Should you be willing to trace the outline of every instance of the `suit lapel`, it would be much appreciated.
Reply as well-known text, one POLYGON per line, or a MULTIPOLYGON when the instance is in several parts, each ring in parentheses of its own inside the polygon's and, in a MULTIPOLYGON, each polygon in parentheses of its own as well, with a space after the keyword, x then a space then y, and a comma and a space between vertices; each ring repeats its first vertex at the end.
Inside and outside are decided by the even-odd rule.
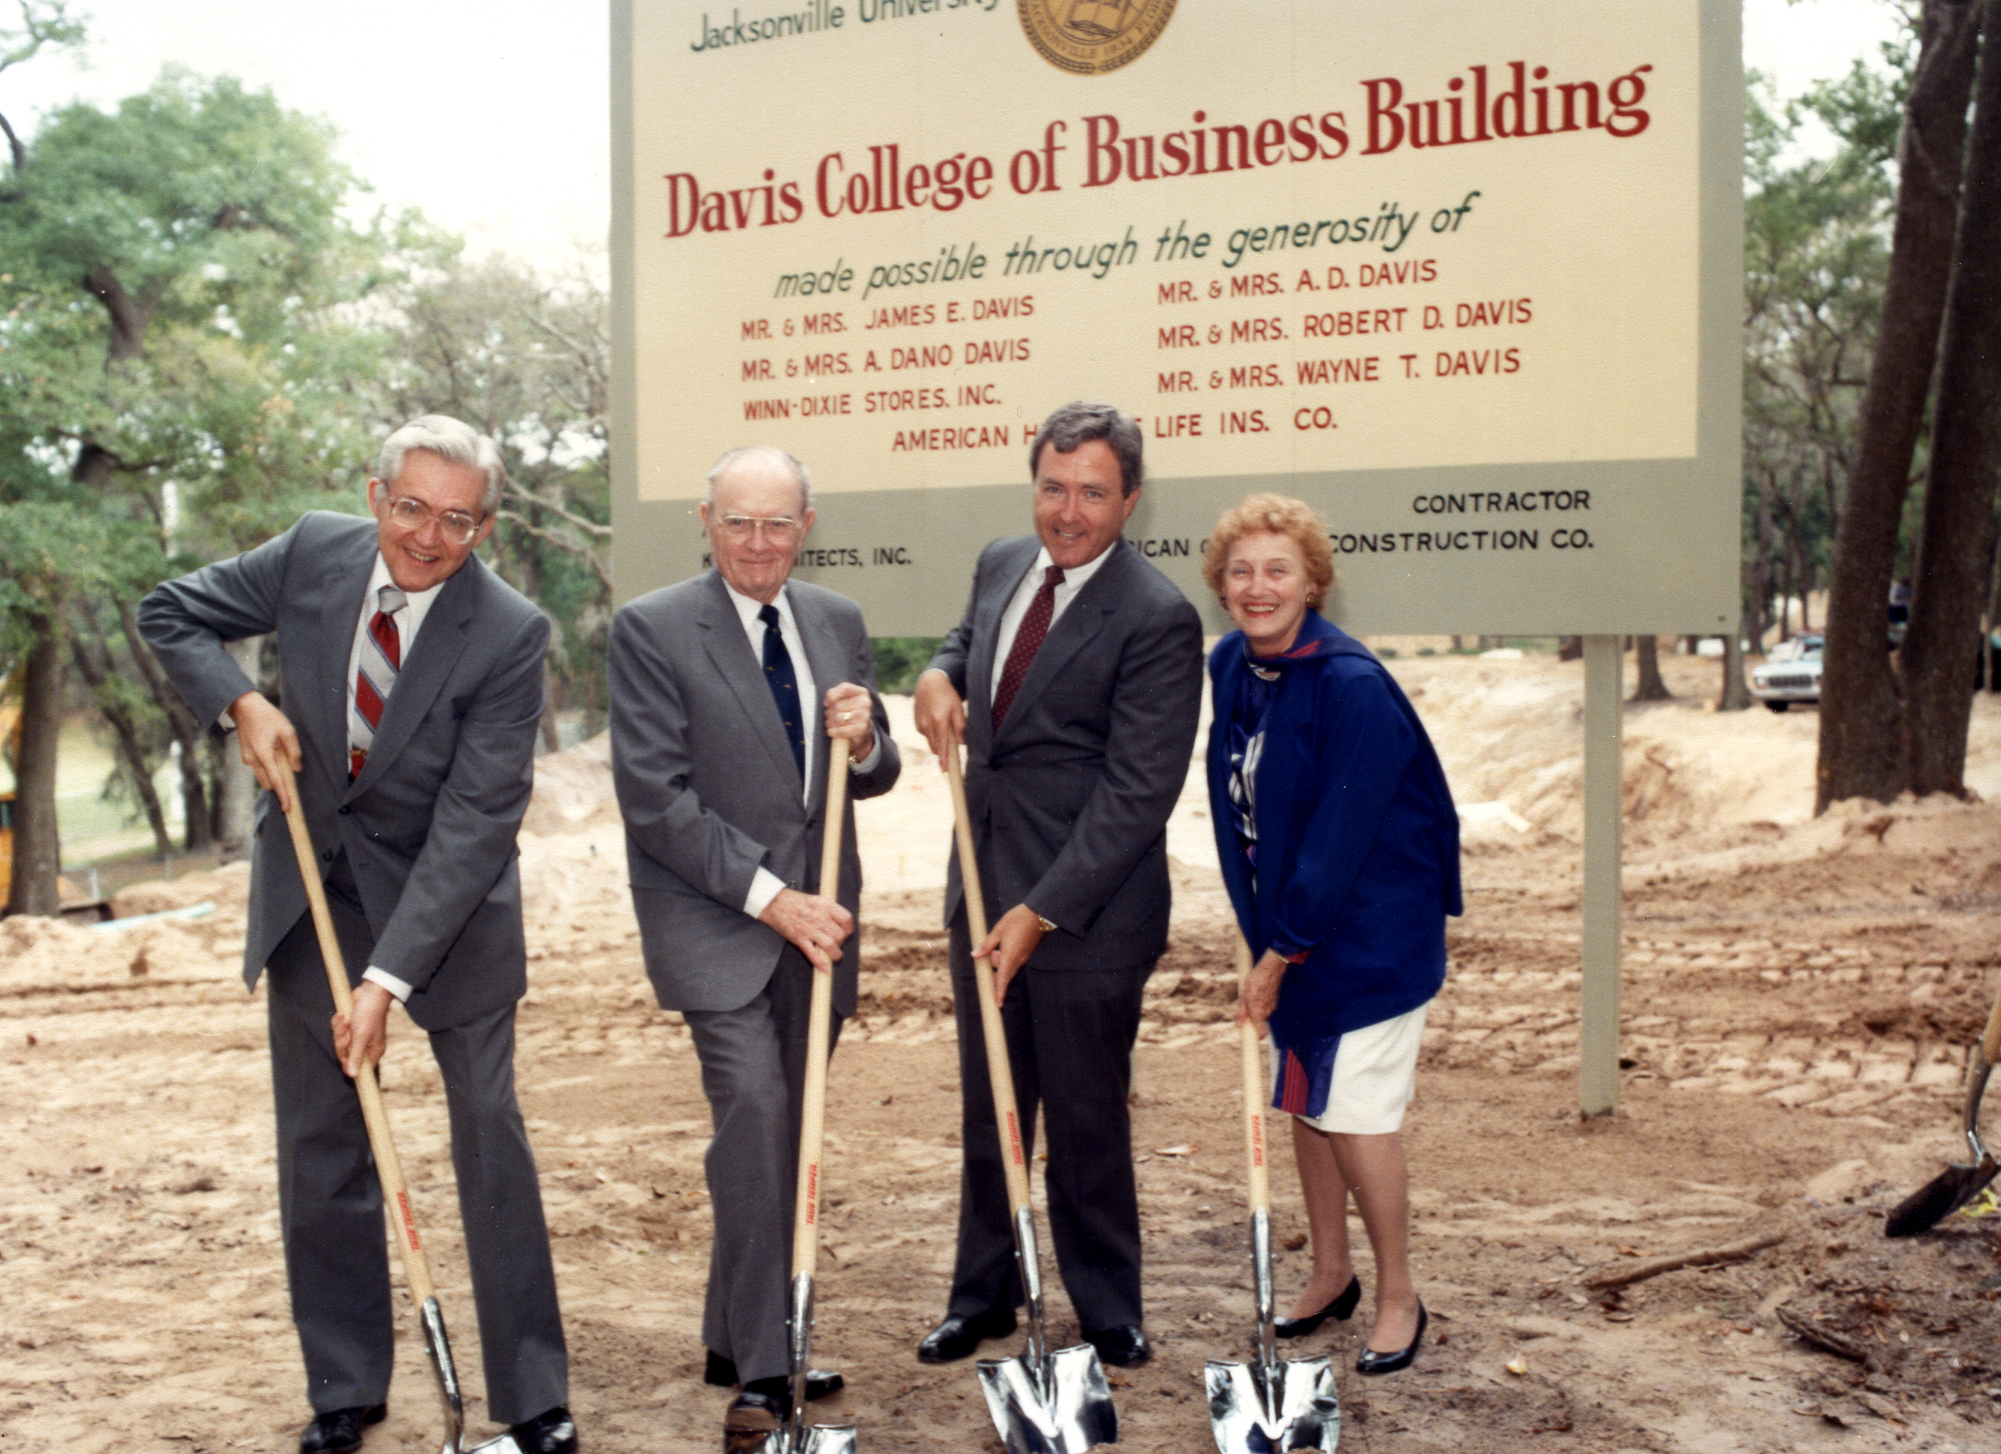
POLYGON ((326 645, 314 654, 314 679, 300 703, 284 702, 286 712, 298 710, 309 718, 310 739, 329 745, 324 764, 336 798, 352 790, 347 775, 348 714, 351 685, 348 678, 355 635, 377 548, 375 533, 356 531, 353 545, 329 552, 313 588, 317 602, 308 597, 308 613, 316 617, 316 635, 326 645))
POLYGON ((717 673, 731 691, 754 736, 771 760, 771 770, 791 774, 798 772, 759 659, 753 654, 743 624, 720 576, 712 570, 697 623, 702 628, 704 648, 717 673))

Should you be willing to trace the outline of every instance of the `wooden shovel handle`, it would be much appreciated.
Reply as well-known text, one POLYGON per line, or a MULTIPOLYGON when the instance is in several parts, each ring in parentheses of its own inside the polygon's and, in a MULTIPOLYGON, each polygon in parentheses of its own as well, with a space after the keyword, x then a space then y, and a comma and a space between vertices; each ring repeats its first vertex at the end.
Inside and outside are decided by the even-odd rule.
MULTIPOLYGON (((974 957, 973 970, 980 1007, 984 1043, 998 1125, 1012 1221, 1029 1202, 1029 1185, 1016 1096, 991 963, 985 956, 974 957)), ((976 949, 987 938, 988 930, 958 747, 954 745, 947 753, 948 775, 953 802, 955 831, 971 944, 976 949)))
POLYGON ((1982 1040, 1982 1053, 1984 1061, 1991 1066, 2001 1062, 2001 986, 1997 986, 1996 997, 1986 1024, 1982 1040))
MULTIPOLYGON (((389 1128, 375 1065, 364 1065, 356 1085, 383 1195, 394 1210, 399 1255, 414 1299, 420 1310, 436 1291, 418 1235, 407 1187, 389 1128)), ((295 778, 292 795, 293 807, 286 815, 297 860, 308 900, 335 1007, 342 1016, 352 1015, 352 994, 321 880, 315 868, 316 857, 304 819, 300 785, 295 778)))
MULTIPOLYGON (((814 1275, 817 1263, 817 1229, 822 1187, 821 1170, 824 1114, 833 973, 814 970, 812 977, 795 1204, 792 1275, 814 1275)), ((830 752, 823 824, 823 849, 818 891, 824 896, 838 899, 841 856, 845 833, 845 807, 851 743, 845 738, 833 738, 830 752)))
MULTIPOLYGON (((1244 1125, 1248 1165, 1249 1208, 1252 1213, 1269 1210, 1269 1190, 1267 1128, 1264 1106, 1267 1094, 1260 1050, 1260 1037, 1254 1025, 1247 1021, 1239 1025, 1242 1068, 1244 1125)), ((1239 936, 1234 947, 1240 992, 1253 966, 1248 944, 1239 936)))

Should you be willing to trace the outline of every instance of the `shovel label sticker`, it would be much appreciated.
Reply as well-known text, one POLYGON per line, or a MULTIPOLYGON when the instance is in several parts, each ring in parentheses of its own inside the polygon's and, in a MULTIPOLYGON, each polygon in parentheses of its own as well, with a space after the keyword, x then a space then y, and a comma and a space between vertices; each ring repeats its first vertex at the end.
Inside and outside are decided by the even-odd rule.
POLYGON ((403 1190, 397 1193, 397 1202, 409 1246, 413 1249, 418 1249, 420 1245, 416 1226, 407 1191, 403 1190))
POLYGON ((1010 1155, 1015 1166, 1025 1168, 1025 1160, 1017 1113, 1011 1109, 1007 1116, 1007 1130, 1010 1155))

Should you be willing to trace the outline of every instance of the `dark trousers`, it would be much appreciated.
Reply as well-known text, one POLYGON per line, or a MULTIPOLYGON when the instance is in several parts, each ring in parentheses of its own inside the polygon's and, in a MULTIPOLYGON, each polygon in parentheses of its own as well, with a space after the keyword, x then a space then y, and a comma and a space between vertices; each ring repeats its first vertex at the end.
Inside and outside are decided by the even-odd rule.
MULTIPOLYGON (((1055 971, 1028 965, 1008 987, 1002 1015, 1026 1152, 1032 1167, 1038 1108, 1047 1134, 1047 1221, 1063 1283, 1084 1331, 1142 1324, 1140 1233, 1128 1106, 1132 1059, 1144 990, 1155 961, 1117 970, 1055 971)), ((948 1313, 961 1317, 1020 1302, 1013 1232, 965 916, 960 914, 951 925, 950 951, 960 1058, 963 1166, 957 1256, 948 1313)))
MULTIPOLYGON (((356 1091, 335 1057, 331 1033, 332 997, 310 915, 302 918, 274 952, 266 976, 276 1112, 281 1226, 294 1319, 304 1353, 310 1406, 318 1413, 385 1400, 392 1370, 395 1320, 380 1188, 356 1091)), ((566 1350, 536 1169, 516 1099, 513 1072, 513 1004, 475 1021, 428 1035, 446 1089, 453 1159, 483 1353, 488 1411, 500 1423, 517 1423, 568 1401, 566 1350)), ((338 867, 327 895, 343 957, 357 983, 373 944, 365 919, 338 867)))
MULTIPOLYGON (((705 1346, 735 1363, 742 1382, 789 1373, 788 1331, 791 1252, 812 970, 804 956, 788 944, 767 986, 749 1004, 732 1011, 684 1011, 701 1065, 703 1089, 711 1107, 713 1136, 704 1161, 714 1226, 703 1323, 705 1346)), ((829 1054, 844 1020, 836 1013, 830 1020, 829 1054)))

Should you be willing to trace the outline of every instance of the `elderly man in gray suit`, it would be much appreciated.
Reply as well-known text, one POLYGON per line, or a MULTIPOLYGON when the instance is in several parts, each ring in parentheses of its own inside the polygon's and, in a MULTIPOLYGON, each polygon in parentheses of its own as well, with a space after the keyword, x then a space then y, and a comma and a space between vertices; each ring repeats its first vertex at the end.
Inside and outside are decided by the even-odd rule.
POLYGON ((1034 536, 994 541, 979 556, 967 611, 916 685, 915 724, 941 758, 963 740, 968 756, 966 791, 987 909, 998 915, 985 942, 971 946, 956 857, 949 865, 946 910, 959 1030, 963 1167, 957 1257, 946 1317, 918 1346, 924 1362, 949 1362, 1014 1329, 1019 1298, 1004 1178, 972 970, 974 954, 991 956, 1026 1143, 1032 1146, 1038 1102, 1046 1122, 1049 1219, 1061 1275, 1085 1335, 1105 1362, 1130 1367, 1150 1356, 1142 1319, 1139 1225, 1126 1100, 1144 985, 1165 946, 1170 897, 1164 827, 1189 769, 1202 683, 1201 631, 1195 608, 1121 536, 1143 488, 1142 437, 1137 422, 1110 406, 1078 402, 1057 409, 1034 436, 1030 456, 1034 536))
POLYGON ((529 797, 548 620, 473 556, 492 529, 505 478, 498 446, 458 420, 430 414, 389 435, 366 493, 373 520, 313 511, 265 545, 157 587, 139 607, 141 631, 199 719, 235 729, 242 757, 266 790, 257 807, 244 972, 247 985, 267 971, 282 1239, 313 1417, 300 1439, 301 1454, 336 1454, 361 1447, 364 1427, 382 1420, 393 1361, 393 1320, 380 1190, 352 1077, 382 1056, 392 1001, 427 1033, 447 1091, 453 1155, 485 1364, 488 1408, 528 1454, 568 1454, 579 1442, 567 1405, 567 1355, 535 1165, 514 1091, 514 1016, 527 982, 516 834, 529 797), (296 784, 354 993, 351 1018, 337 1017, 287 826, 296 784), (283 709, 267 699, 225 650, 225 642, 277 633, 283 709))
MULTIPOLYGON (((833 973, 834 1034, 857 1004, 859 859, 852 832, 852 801, 888 791, 901 767, 874 684, 872 648, 858 607, 833 591, 788 579, 814 517, 807 470, 783 450, 755 447, 731 451, 711 471, 700 517, 711 547, 712 571, 638 598, 617 612, 610 634, 609 671, 614 780, 627 831, 629 873, 647 972, 662 1008, 683 1012, 694 1041, 715 1129, 705 1162, 715 1224, 703 1325, 709 1383, 741 1385, 725 1413, 725 1448, 757 1449, 788 1413, 787 1284, 812 974, 833 973), (848 807, 842 824, 825 822, 830 737, 850 743, 848 807), (824 833, 843 834, 839 885, 818 883, 824 833)), ((838 1390, 839 1374, 813 1373, 808 1398, 838 1390)))

